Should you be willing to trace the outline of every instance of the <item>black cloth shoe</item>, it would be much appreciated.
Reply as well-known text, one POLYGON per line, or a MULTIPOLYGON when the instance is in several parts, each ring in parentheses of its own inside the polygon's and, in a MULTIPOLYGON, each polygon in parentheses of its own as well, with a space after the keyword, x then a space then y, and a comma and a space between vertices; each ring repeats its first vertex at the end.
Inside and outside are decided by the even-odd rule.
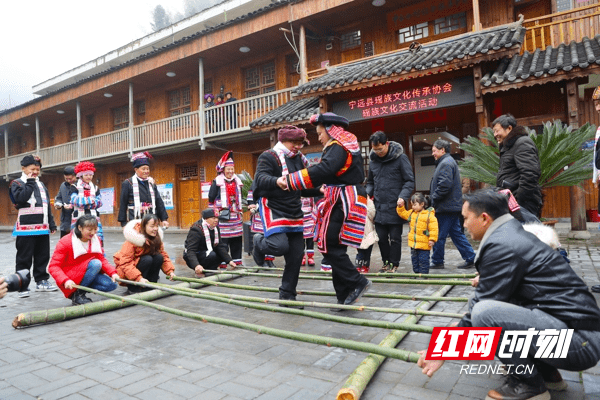
POLYGON ((264 235, 260 234, 255 234, 253 237, 253 259, 256 264, 261 267, 264 266, 265 260, 265 255, 258 250, 258 246, 257 244, 260 239, 264 237, 264 235))
MULTIPOLYGON (((346 310, 342 308, 333 307, 329 309, 332 311, 341 312, 346 311, 346 310)), ((339 300, 338 299, 337 304, 342 305, 344 305, 344 302, 339 300)))
POLYGON ((265 260, 265 266, 270 268, 274 268, 276 267, 272 260, 265 260))
MULTIPOLYGON (((295 296, 287 297, 280 293, 279 295, 279 299, 281 300, 296 301, 296 297, 295 296)), ((302 310, 304 309, 304 306, 298 305, 300 306, 287 305, 283 304, 279 304, 280 307, 290 308, 294 308, 302 310)))
POLYGON ((591 287, 591 291, 593 292, 600 293, 600 285, 595 285, 591 287))
POLYGON ((366 279, 366 283, 359 284, 359 286, 355 288, 353 292, 351 292, 345 300, 344 303, 346 305, 350 305, 354 303, 369 289, 372 284, 370 280, 366 279))
POLYGON ((466 261, 456 267, 459 269, 465 269, 474 268, 475 266, 473 261, 466 261))
POLYGON ((75 291, 71 297, 72 303, 74 306, 86 304, 92 302, 92 300, 86 297, 86 292, 79 289, 75 291))
POLYGON ((486 397, 486 400, 550 400, 551 397, 543 382, 538 385, 531 385, 511 374, 507 376, 505 382, 501 387, 489 391, 486 397))
POLYGON ((429 268, 430 269, 445 269, 444 264, 431 264, 429 268))

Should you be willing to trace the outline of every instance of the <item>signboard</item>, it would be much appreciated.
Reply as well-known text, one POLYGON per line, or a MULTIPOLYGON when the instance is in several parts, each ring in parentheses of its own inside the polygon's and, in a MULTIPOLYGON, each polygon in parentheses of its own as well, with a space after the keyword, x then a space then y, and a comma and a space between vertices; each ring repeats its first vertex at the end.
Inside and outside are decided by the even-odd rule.
POLYGON ((201 198, 204 199, 208 199, 209 197, 209 193, 212 182, 208 181, 210 182, 202 182, 201 185, 201 198))
POLYGON ((161 184, 157 185, 157 189, 163 201, 166 210, 170 210, 174 209, 173 194, 173 186, 172 182, 167 184, 161 184))
POLYGON ((110 188, 106 188, 100 189, 100 193, 102 204, 102 206, 96 210, 101 214, 114 214, 114 207, 115 193, 114 186, 110 188))
POLYGON ((470 10, 473 4, 472 0, 438 0, 425 3, 420 3, 406 7, 401 7, 387 14, 387 22, 388 30, 392 32, 398 31, 399 29, 415 25, 423 22, 430 21, 450 15, 470 10))
POLYGON ((364 97, 337 102, 332 104, 332 111, 347 118, 351 122, 411 113, 471 103, 475 103, 474 84, 472 76, 466 76, 433 84, 417 86, 374 96, 364 97))

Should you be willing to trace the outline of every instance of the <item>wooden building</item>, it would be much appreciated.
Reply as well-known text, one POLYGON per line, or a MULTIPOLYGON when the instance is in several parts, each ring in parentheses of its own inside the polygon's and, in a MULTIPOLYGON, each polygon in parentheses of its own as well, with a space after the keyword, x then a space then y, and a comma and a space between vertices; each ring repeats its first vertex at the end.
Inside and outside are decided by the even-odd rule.
MULTIPOLYGON (((556 118, 570 123, 599 122, 589 100, 592 88, 599 84, 600 40, 597 36, 599 8, 595 1, 577 2, 578 9, 563 10, 564 0, 499 0, 491 3, 474 0, 408 1, 398 2, 378 0, 262 0, 254 1, 227 1, 34 87, 39 98, 0 113, 0 174, 6 183, 0 187, 0 203, 10 213, 0 216, 0 225, 13 225, 17 212, 11 207, 6 184, 20 174, 19 160, 26 154, 39 153, 44 164, 43 179, 53 195, 62 181, 62 168, 83 159, 97 163, 96 183, 118 198, 122 180, 134 174, 128 157, 134 152, 148 150, 153 154, 152 175, 159 184, 172 185, 173 207, 169 212, 171 226, 190 227, 208 201, 202 198, 202 184, 215 178, 215 164, 226 149, 235 151, 236 171, 254 172, 257 156, 270 146, 280 126, 290 123, 307 126, 311 143, 318 143, 314 129, 307 125, 308 117, 318 111, 333 111, 347 116, 367 155, 369 134, 381 129, 404 146, 414 166, 418 190, 427 190, 432 172, 430 144, 440 136, 453 142, 453 152, 464 137, 475 135, 497 115, 509 111, 530 128, 556 118), (204 109, 204 93, 232 93, 237 101, 204 109)), ((546 194, 545 217, 570 217, 569 189, 557 188, 546 194)), ((596 208, 597 194, 588 183, 584 208, 596 208)), ((113 211, 102 217, 104 226, 117 226, 117 202, 113 211)), ((304 153, 318 155, 321 146, 312 145, 304 153)))

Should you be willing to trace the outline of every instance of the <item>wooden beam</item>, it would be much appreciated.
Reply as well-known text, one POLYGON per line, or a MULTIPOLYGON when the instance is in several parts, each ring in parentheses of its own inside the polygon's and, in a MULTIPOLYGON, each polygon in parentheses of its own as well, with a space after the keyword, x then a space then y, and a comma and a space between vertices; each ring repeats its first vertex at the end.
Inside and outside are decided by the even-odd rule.
POLYGON ((306 42, 306 38, 305 29, 304 25, 301 25, 300 28, 299 52, 300 74, 300 84, 308 83, 308 72, 307 61, 306 42))
POLYGON ((479 1, 480 0, 473 0, 473 9, 474 27, 473 31, 477 32, 481 30, 482 28, 480 20, 479 1))

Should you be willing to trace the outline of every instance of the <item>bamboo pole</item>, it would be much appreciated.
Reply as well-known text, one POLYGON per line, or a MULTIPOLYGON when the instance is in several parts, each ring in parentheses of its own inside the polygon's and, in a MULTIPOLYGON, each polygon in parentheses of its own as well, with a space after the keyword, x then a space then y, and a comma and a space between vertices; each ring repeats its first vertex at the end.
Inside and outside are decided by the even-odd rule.
MULTIPOLYGON (((371 353, 349 377, 344 385, 338 392, 336 400, 358 400, 361 396, 370 381, 385 359, 385 357, 371 353)), ((398 344, 408 333, 407 331, 392 331, 379 345, 385 347, 395 348, 398 344)), ((439 296, 444 296, 453 286, 444 286, 438 290, 435 294, 439 296)), ((428 302, 423 302, 417 306, 417 309, 428 309, 436 303, 428 302)), ((404 321, 417 323, 421 316, 409 316, 404 321)))
MULTIPOLYGON (((72 319, 100 313, 130 306, 131 304, 124 303, 119 301, 107 300, 108 301, 95 302, 77 306, 72 306, 46 310, 28 312, 19 314, 14 320, 12 325, 15 329, 27 327, 34 325, 65 321, 72 319)), ((168 293, 158 290, 155 290, 133 295, 130 297, 141 299, 147 301, 152 301, 169 295, 168 293)), ((209 282, 213 283, 238 277, 233 275, 219 275, 214 277, 206 278, 204 283, 209 282)), ((180 284, 185 287, 193 286, 198 287, 200 282, 194 282, 190 283, 180 284)))
POLYGON ((176 309, 153 303, 129 296, 125 297, 114 295, 89 288, 76 285, 77 288, 109 298, 119 302, 125 302, 149 307, 164 312, 208 323, 223 325, 256 332, 260 334, 265 334, 309 343, 325 345, 329 347, 338 347, 358 351, 372 353, 415 363, 419 358, 419 354, 404 350, 392 348, 388 348, 369 343, 323 336, 294 332, 238 321, 223 318, 208 316, 176 309))
MULTIPOLYGON (((370 282, 377 283, 385 283, 408 284, 440 285, 456 285, 471 286, 471 281, 439 280, 427 280, 399 279, 373 278, 370 282)), ((282 278, 283 274, 275 274, 253 273, 238 271, 228 271, 227 273, 244 276, 257 277, 282 278)), ((318 280, 331 280, 332 278, 328 276, 317 276, 299 275, 299 279, 318 280)), ((204 271, 218 275, 222 273, 217 271, 204 271)))
MULTIPOLYGON (((319 312, 302 310, 293 308, 289 308, 275 307, 270 305, 260 304, 215 296, 209 294, 205 294, 182 292, 169 288, 161 287, 160 290, 164 290, 173 294, 183 295, 189 297, 198 298, 230 304, 265 311, 296 315, 352 325, 372 327, 386 329, 397 329, 427 333, 432 333, 433 327, 410 324, 406 324, 391 322, 348 317, 328 314, 319 312)), ((89 290, 85 287, 81 287, 82 290, 89 290)), ((140 286, 145 286, 145 283, 140 286)))
MULTIPOLYGON (((345 305, 328 303, 299 301, 264 298, 231 294, 221 293, 197 289, 179 288, 174 288, 173 285, 161 284, 142 284, 135 282, 135 284, 146 287, 158 288, 164 290, 177 294, 185 295, 192 294, 199 294, 209 296, 208 300, 213 300, 212 297, 217 297, 225 299, 230 299, 256 303, 265 303, 278 304, 295 307, 334 308, 344 310, 381 312, 387 313, 422 315, 436 316, 454 318, 462 318, 463 314, 432 311, 421 311, 414 309, 390 308, 365 306, 345 305)), ((128 283, 131 281, 122 280, 128 283)))
MULTIPOLYGON (((201 279, 195 278, 189 278, 175 277, 174 280, 200 283, 212 286, 254 291, 271 292, 279 292, 279 288, 235 284, 220 282, 214 282, 205 278, 201 279)), ((442 297, 424 296, 402 295, 382 293, 375 293, 370 292, 363 294, 363 297, 381 298, 388 299, 415 300, 447 301, 462 302, 467 302, 469 298, 463 297, 442 297)), ((330 296, 335 296, 335 292, 303 290, 297 290, 298 295, 330 296)))
MULTIPOLYGON (((402 277, 417 278, 428 279, 465 278, 475 278, 477 274, 432 274, 410 273, 362 273, 363 276, 370 277, 402 277)), ((312 270, 303 270, 299 271, 306 274, 325 275, 332 275, 332 271, 312 270)), ((260 267, 237 267, 237 269, 251 269, 256 270, 256 269, 272 271, 284 271, 284 268, 260 267)), ((205 272, 214 273, 212 274, 227 273, 222 271, 205 270, 205 272)))

